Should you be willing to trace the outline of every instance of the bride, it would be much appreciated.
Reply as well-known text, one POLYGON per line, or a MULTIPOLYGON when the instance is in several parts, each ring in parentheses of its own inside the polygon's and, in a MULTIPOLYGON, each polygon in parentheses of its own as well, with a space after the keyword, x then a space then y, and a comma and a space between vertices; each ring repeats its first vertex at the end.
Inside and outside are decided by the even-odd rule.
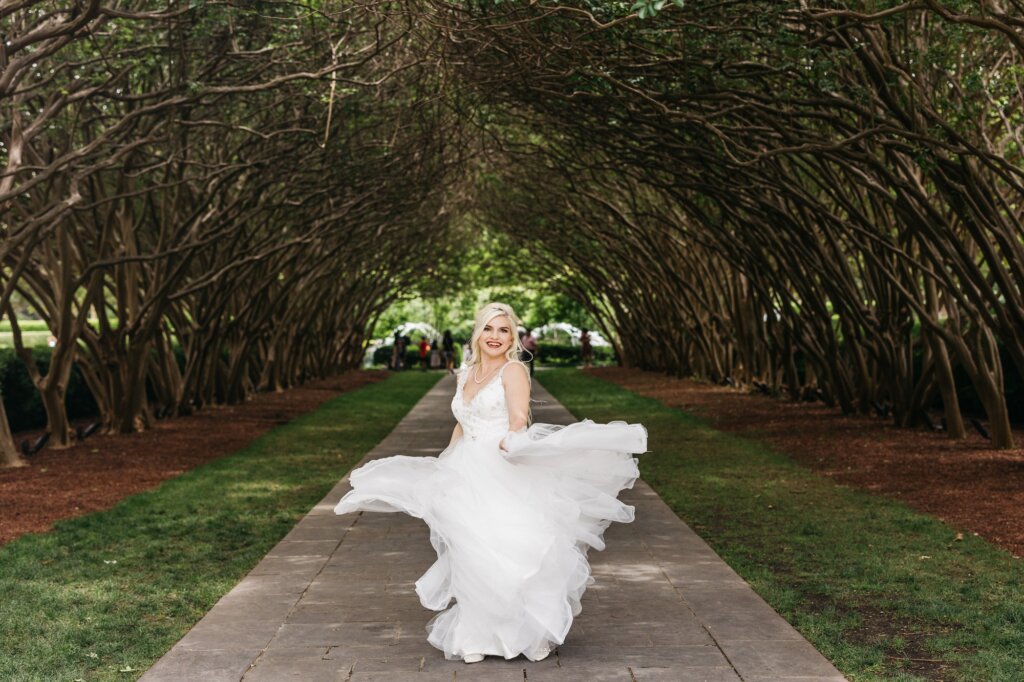
POLYGON ((530 376, 519 360, 518 320, 510 306, 492 302, 478 311, 470 344, 471 358, 459 371, 452 410, 457 420, 449 446, 436 457, 395 456, 371 461, 350 473, 351 489, 334 508, 337 515, 356 511, 403 512, 426 521, 438 559, 414 585, 423 607, 441 612, 427 624, 428 640, 450 660, 481 661, 486 654, 512 658, 520 654, 537 662, 565 639, 586 587, 594 582, 586 556, 588 548, 604 549, 603 532, 612 521, 632 522, 635 510, 617 499, 620 490, 631 487, 639 475, 634 454, 646 451, 647 433, 642 425, 622 422, 599 424, 586 420, 564 427, 529 423, 530 376))

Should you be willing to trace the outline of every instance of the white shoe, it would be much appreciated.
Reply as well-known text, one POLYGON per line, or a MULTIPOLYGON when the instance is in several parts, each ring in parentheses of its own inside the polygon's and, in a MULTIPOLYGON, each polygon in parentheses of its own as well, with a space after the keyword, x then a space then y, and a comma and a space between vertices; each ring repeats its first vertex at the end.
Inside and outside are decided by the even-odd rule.
POLYGON ((468 664, 480 662, 484 660, 484 654, 468 654, 463 657, 464 662, 468 664))

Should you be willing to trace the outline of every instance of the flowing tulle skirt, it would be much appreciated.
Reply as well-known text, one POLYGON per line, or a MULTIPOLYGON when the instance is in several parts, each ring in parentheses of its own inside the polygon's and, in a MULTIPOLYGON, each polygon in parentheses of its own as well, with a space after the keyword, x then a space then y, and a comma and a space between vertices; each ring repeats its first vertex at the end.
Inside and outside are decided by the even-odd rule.
POLYGON ((512 658, 522 653, 532 659, 541 658, 550 646, 563 643, 586 587, 593 582, 586 552, 591 547, 604 549, 603 532, 612 521, 631 522, 635 510, 617 499, 618 492, 633 485, 639 474, 633 453, 645 452, 647 435, 642 425, 619 422, 600 424, 587 420, 564 427, 538 423, 509 439, 507 454, 498 449, 498 438, 462 439, 436 457, 395 456, 372 461, 351 473, 352 490, 334 508, 338 514, 355 511, 403 512, 426 521, 438 559, 415 584, 422 606, 441 612, 427 624, 428 641, 453 661, 473 652, 512 658))

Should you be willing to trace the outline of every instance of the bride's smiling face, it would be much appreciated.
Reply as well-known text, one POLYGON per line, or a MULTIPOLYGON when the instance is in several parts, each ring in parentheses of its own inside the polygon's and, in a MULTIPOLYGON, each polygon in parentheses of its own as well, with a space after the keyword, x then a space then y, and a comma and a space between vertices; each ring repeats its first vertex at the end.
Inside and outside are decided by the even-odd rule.
POLYGON ((484 326, 479 339, 479 344, 483 358, 494 359, 504 358, 506 353, 513 344, 513 328, 510 319, 502 314, 488 321, 484 326))

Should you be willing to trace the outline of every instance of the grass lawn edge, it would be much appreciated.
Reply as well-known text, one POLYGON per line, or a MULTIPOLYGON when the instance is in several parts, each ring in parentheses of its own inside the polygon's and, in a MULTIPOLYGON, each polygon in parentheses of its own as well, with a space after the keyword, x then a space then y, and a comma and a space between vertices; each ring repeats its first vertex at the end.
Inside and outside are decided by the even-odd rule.
POLYGON ((650 434, 650 452, 640 456, 642 476, 672 509, 713 547, 740 575, 851 680, 920 680, 925 679, 1024 680, 1024 568, 1011 554, 969 534, 959 539, 956 531, 940 521, 887 498, 833 484, 753 439, 717 431, 703 420, 574 369, 539 372, 537 379, 577 417, 603 422, 618 419, 644 423, 650 434))
POLYGON ((120 680, 137 678, 172 646, 284 536, 367 452, 383 439, 440 378, 441 374, 409 372, 336 396, 314 410, 265 433, 241 450, 204 464, 154 488, 125 498, 108 510, 58 522, 50 532, 22 536, 0 548, 0 594, 4 594, 4 607, 0 612, 0 641, 4 642, 0 665, 0 680, 120 680))

